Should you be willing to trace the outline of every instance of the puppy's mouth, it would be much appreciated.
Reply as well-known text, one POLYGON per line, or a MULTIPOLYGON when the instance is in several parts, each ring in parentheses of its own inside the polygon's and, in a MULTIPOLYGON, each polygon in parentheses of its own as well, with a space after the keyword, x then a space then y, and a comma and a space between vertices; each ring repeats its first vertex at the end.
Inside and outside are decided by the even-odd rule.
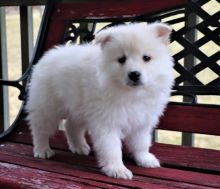
POLYGON ((138 87, 143 85, 144 84, 140 81, 134 81, 128 80, 127 83, 128 86, 134 88, 138 87))

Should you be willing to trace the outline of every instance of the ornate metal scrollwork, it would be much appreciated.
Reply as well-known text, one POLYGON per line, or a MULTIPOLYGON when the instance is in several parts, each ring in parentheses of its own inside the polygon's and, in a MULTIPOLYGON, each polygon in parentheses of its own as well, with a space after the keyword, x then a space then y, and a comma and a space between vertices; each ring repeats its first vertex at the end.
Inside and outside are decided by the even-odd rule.
MULTIPOLYGON (((220 95, 220 66, 217 62, 220 56, 218 49, 219 44, 218 31, 218 21, 220 17, 219 11, 211 15, 204 10, 203 5, 210 2, 208 1, 197 0, 199 1, 189 1, 186 9, 185 7, 178 10, 170 11, 160 14, 150 16, 144 15, 133 18, 119 19, 109 23, 102 28, 101 29, 114 25, 132 21, 149 23, 150 22, 161 21, 169 24, 174 27, 172 34, 171 41, 171 45, 175 43, 181 50, 173 54, 175 62, 174 70, 178 73, 175 79, 175 84, 173 88, 174 92, 187 96, 202 95, 220 95), (196 17, 199 17, 199 21, 194 26, 186 25, 186 17, 190 14, 195 14, 196 17), (211 43, 217 50, 210 56, 202 49, 211 43), (204 79, 198 76, 203 72, 207 70, 212 74, 210 81, 204 81, 204 79), (190 41, 186 35, 191 32, 200 33, 201 37, 197 38, 193 41, 190 41), (189 68, 187 65, 186 57, 192 56, 191 60, 196 59, 196 61, 189 68), (181 27, 176 27, 177 23, 181 27)), ((65 43, 68 40, 75 43, 81 32, 84 32, 84 38, 87 43, 92 40, 94 36, 95 28, 91 31, 81 29, 74 25, 78 22, 73 20, 68 22, 64 38, 65 43)), ((88 23, 92 22, 94 25, 100 23, 105 23, 108 21, 102 20, 89 20, 88 23)))

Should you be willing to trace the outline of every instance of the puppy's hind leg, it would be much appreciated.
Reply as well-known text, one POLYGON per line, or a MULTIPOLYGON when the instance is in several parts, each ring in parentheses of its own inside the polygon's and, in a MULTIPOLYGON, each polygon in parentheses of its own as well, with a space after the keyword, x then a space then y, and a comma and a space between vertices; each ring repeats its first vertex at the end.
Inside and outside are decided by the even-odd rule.
POLYGON ((69 149, 74 153, 85 155, 88 155, 90 152, 90 147, 87 143, 86 139, 85 138, 85 132, 86 130, 83 124, 77 123, 71 118, 69 118, 66 120, 65 127, 65 133, 67 138, 68 146, 69 144, 69 149))
POLYGON ((28 118, 30 122, 31 126, 32 134, 33 138, 34 150, 34 156, 40 158, 48 159, 54 155, 56 153, 50 148, 49 143, 49 137, 56 131, 59 120, 57 120, 54 116, 53 118, 55 119, 49 118, 49 115, 41 114, 40 113, 38 117, 36 113, 30 113, 29 118, 28 118))

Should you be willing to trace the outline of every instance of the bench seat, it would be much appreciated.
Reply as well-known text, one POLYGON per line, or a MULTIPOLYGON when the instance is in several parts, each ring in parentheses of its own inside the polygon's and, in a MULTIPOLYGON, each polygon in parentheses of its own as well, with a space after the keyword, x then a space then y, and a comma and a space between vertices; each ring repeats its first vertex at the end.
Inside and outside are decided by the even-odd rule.
MULTIPOLYGON (((0 144, 0 187, 5 188, 82 188, 86 187, 91 188, 153 188, 157 189, 168 188, 220 188, 220 152, 215 150, 207 150, 196 148, 162 144, 154 144, 151 150, 161 161, 162 167, 155 169, 137 167, 132 160, 125 158, 125 164, 134 174, 134 178, 132 181, 126 180, 109 178, 102 174, 97 166, 95 158, 93 154, 87 156, 77 155, 73 154, 67 150, 67 146, 63 145, 63 149, 60 148, 56 149, 56 154, 52 159, 48 160, 38 159, 33 157, 32 151, 33 146, 29 144, 25 144, 9 141, 0 144)), ((62 137, 60 133, 58 137, 62 137)), ((56 144, 51 145, 56 146, 56 144)))

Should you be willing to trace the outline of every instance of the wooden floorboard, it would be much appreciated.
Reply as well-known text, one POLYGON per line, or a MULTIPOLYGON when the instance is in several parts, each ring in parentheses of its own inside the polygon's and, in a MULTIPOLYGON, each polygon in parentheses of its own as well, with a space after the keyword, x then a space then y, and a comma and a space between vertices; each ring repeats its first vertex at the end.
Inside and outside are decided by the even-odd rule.
POLYGON ((134 179, 130 181, 119 179, 114 179, 107 177, 101 173, 99 169, 97 168, 95 158, 92 156, 82 156, 74 155, 69 152, 65 151, 56 151, 57 153, 55 157, 50 160, 45 160, 33 158, 32 153, 32 146, 28 145, 12 143, 5 143, 0 145, 0 162, 14 165, 22 167, 27 167, 29 171, 35 170, 37 175, 39 170, 46 172, 45 175, 55 174, 59 174, 68 177, 68 181, 74 184, 78 185, 87 183, 89 185, 98 187, 103 188, 117 188, 134 188, 132 187, 141 188, 177 188, 175 187, 184 188, 220 188, 220 176, 216 175, 207 174, 163 167, 158 169, 148 169, 135 166, 133 162, 131 161, 126 162, 126 166, 131 169, 134 174, 134 179))

